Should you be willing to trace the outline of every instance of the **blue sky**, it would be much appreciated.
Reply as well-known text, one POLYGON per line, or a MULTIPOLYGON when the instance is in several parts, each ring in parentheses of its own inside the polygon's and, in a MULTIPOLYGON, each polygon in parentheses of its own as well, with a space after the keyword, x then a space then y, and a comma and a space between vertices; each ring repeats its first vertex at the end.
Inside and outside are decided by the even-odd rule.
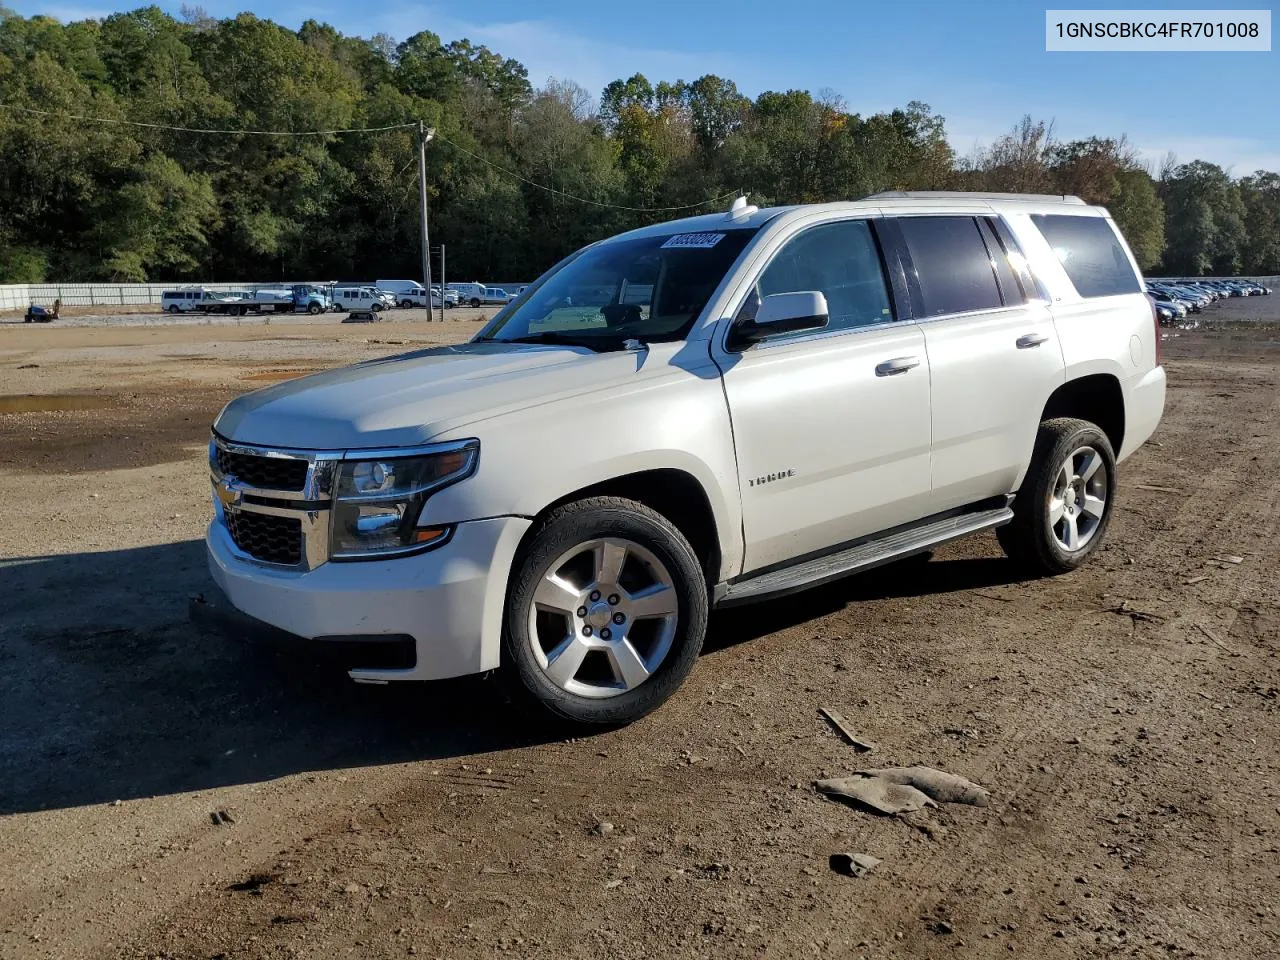
MULTIPOLYGON (((1182 161, 1198 158, 1217 162, 1239 177, 1260 168, 1280 170, 1280 53, 1049 53, 1044 50, 1045 8, 1070 5, 1022 0, 637 0, 486 0, 359 3, 354 0, 262 0, 251 11, 294 28, 309 17, 329 22, 347 34, 388 33, 399 40, 427 28, 448 40, 466 37, 525 63, 535 86, 552 77, 574 80, 596 94, 608 81, 642 71, 651 81, 687 79, 713 72, 734 80, 745 94, 796 88, 835 91, 855 112, 870 113, 922 99, 945 117, 952 145, 963 156, 1009 129, 1022 114, 1053 121, 1059 138, 1125 134, 1154 165, 1170 150, 1182 161)), ((143 4, 111 0, 5 0, 22 14, 46 13, 64 20, 98 16, 143 4)), ((1184 0, 1185 6, 1200 9, 1262 7, 1242 0, 1184 0)), ((232 0, 203 0, 208 13, 225 17, 247 7, 232 0)), ((1152 4, 1093 2, 1080 6, 1136 9, 1152 4)), ((175 13, 181 2, 159 4, 175 13)))

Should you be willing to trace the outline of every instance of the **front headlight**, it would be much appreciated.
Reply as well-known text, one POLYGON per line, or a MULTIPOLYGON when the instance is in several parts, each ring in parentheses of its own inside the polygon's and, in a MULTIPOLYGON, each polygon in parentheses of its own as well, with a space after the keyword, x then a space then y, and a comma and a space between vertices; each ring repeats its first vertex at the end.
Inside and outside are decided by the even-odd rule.
POLYGON ((422 527, 417 521, 430 494, 470 476, 477 466, 479 443, 475 440, 440 445, 436 450, 406 455, 391 450, 372 455, 354 451, 360 458, 341 461, 334 490, 330 550, 331 560, 367 559, 406 555, 443 543, 451 535, 452 527, 422 527))

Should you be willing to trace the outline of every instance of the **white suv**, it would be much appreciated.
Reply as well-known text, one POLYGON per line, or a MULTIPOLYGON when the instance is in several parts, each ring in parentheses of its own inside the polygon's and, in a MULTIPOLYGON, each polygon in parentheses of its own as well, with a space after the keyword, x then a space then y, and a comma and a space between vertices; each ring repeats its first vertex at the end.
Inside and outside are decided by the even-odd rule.
POLYGON ((207 541, 213 574, 235 608, 314 641, 361 638, 353 679, 370 682, 440 678, 501 668, 517 689, 562 717, 587 724, 615 724, 639 717, 669 697, 698 658, 710 608, 777 597, 993 528, 1009 556, 1035 574, 1068 572, 1099 547, 1116 501, 1116 465, 1147 439, 1161 418, 1165 393, 1157 321, 1131 254, 1106 212, 1071 197, 896 193, 849 203, 757 209, 740 199, 729 212, 651 226, 591 245, 560 262, 466 344, 419 351, 322 373, 237 398, 218 416, 209 452, 216 500, 207 541))

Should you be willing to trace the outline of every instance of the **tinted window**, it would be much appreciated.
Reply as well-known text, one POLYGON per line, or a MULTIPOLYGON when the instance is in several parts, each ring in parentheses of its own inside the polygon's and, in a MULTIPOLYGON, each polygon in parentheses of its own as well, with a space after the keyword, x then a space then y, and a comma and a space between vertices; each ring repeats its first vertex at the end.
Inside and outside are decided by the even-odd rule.
POLYGON ((740 319, 754 316, 762 297, 788 292, 821 291, 827 299, 829 321, 826 330, 837 330, 888 322, 894 319, 878 249, 868 224, 861 220, 851 220, 814 227, 792 238, 774 257, 760 278, 752 295, 739 314, 740 319))
POLYGON ((909 250, 922 293, 925 316, 932 316, 1001 307, 1002 302, 992 262, 975 220, 969 217, 939 217, 904 217, 898 221, 909 250))
POLYGON ((1047 240, 1079 294, 1087 298, 1139 292, 1141 288, 1138 277, 1108 220, 1104 218, 1060 215, 1032 215, 1032 220, 1047 240))

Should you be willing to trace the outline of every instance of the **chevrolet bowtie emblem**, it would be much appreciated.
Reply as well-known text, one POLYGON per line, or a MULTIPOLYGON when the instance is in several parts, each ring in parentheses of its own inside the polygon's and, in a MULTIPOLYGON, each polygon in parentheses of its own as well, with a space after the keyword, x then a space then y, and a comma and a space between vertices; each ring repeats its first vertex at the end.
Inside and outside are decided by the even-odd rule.
POLYGON ((235 478, 228 475, 215 485, 215 492, 218 499, 224 508, 237 508, 241 506, 243 495, 236 482, 235 478))

